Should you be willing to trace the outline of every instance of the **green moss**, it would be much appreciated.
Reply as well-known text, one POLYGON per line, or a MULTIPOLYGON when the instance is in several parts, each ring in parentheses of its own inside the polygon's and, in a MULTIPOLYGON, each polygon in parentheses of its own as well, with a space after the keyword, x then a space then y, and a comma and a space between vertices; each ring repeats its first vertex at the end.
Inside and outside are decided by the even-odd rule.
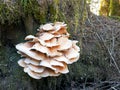
POLYGON ((53 4, 50 4, 48 7, 48 12, 49 10, 48 15, 49 13, 48 19, 49 21, 54 22, 55 21, 55 17, 54 17, 56 13, 56 9, 54 8, 53 4))
POLYGON ((17 4, 13 5, 9 5, 4 3, 0 3, 0 23, 2 24, 7 23, 11 23, 18 22, 18 18, 19 20, 21 13, 20 15, 19 9, 17 4))
POLYGON ((120 1, 119 0, 115 0, 111 2, 112 4, 111 13, 112 14, 108 16, 120 16, 120 2, 119 4, 120 1))
POLYGON ((100 5, 100 12, 99 10, 100 15, 109 16, 120 16, 120 1, 118 0, 101 0, 100 5))
POLYGON ((108 0, 101 0, 100 4, 100 8, 99 13, 101 15, 108 16, 109 14, 109 5, 110 1, 108 0))

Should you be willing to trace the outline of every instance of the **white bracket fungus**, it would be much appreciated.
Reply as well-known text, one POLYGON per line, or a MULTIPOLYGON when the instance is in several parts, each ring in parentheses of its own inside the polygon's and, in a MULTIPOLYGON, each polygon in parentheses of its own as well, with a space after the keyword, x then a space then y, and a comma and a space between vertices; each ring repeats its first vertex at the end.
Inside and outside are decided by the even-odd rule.
POLYGON ((79 54, 80 48, 75 44, 79 41, 71 40, 69 40, 69 34, 66 29, 67 29, 66 24, 65 24, 62 22, 58 22, 54 23, 50 23, 43 25, 42 24, 38 30, 39 32, 35 35, 37 36, 30 35, 26 36, 25 40, 29 40, 27 42, 18 44, 16 46, 17 51, 18 49, 18 54, 20 54, 22 58, 18 62, 19 65, 24 68, 24 72, 28 74, 30 76, 35 79, 40 79, 43 77, 54 76, 58 76, 61 74, 65 74, 69 72, 67 65, 67 64, 71 64, 79 59, 79 54))

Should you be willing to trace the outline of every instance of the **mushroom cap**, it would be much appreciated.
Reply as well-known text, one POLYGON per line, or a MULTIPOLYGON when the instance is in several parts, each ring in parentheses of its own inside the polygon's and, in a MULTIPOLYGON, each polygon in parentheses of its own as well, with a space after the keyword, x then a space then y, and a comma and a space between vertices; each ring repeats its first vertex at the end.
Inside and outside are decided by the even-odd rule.
POLYGON ((73 58, 71 58, 69 64, 73 64, 72 63, 77 61, 79 58, 79 54, 77 57, 73 58))
POLYGON ((55 76, 59 76, 60 74, 61 73, 56 73, 53 71, 47 68, 41 73, 37 73, 33 71, 29 70, 31 69, 27 67, 28 68, 24 68, 24 72, 28 73, 28 75, 35 79, 41 79, 42 77, 55 76))
POLYGON ((50 63, 51 66, 57 66, 64 67, 64 64, 61 62, 55 60, 51 60, 50 63))
POLYGON ((61 56, 62 54, 62 53, 58 51, 59 46, 53 46, 55 47, 51 47, 47 49, 49 50, 47 55, 53 57, 57 56, 61 56))
POLYGON ((29 58, 25 58, 24 61, 26 64, 31 64, 37 66, 39 66, 40 61, 34 59, 27 57, 29 58))
POLYGON ((72 41, 72 46, 78 53, 80 50, 80 48, 75 44, 78 43, 78 41, 74 41, 76 40, 72 41))
POLYGON ((50 58, 46 58, 46 59, 40 62, 40 66, 43 66, 51 69, 55 71, 57 69, 52 66, 55 66, 64 67, 64 64, 62 62, 54 60, 55 59, 50 58))
POLYGON ((61 29, 62 27, 66 27, 66 25, 68 25, 63 22, 56 22, 55 21, 54 26, 56 30, 57 31, 61 29))
POLYGON ((69 34, 66 29, 67 29, 66 24, 63 23, 65 22, 57 22, 54 24, 55 30, 50 31, 47 33, 50 33, 54 35, 62 35, 60 36, 65 35, 69 37, 69 34))
POLYGON ((50 31, 48 32, 54 35, 57 35, 68 34, 67 29, 66 31, 66 27, 60 27, 60 29, 52 31, 50 31))
POLYGON ((57 74, 59 72, 65 74, 69 72, 67 65, 68 64, 63 63, 64 65, 64 67, 56 66, 52 66, 57 69, 55 71, 57 74))
POLYGON ((58 46, 60 45, 57 43, 57 39, 56 38, 52 38, 52 39, 45 41, 45 46, 49 47, 58 46))
POLYGON ((45 31, 54 30, 54 28, 51 23, 49 23, 44 25, 43 25, 39 28, 42 29, 45 31))
POLYGON ((33 39, 33 42, 38 42, 42 45, 48 47, 59 46, 58 42, 57 44, 57 39, 55 38, 51 38, 53 39, 47 40, 45 41, 36 37, 36 38, 33 39))
POLYGON ((38 42, 39 42, 44 46, 50 47, 54 46, 58 46, 57 41, 57 39, 52 37, 54 36, 53 35, 49 35, 49 36, 48 38, 45 34, 46 34, 45 32, 44 35, 43 36, 39 36, 39 38, 37 37, 35 37, 31 35, 26 36, 25 40, 29 40, 33 39, 34 40, 30 42, 35 42, 33 43, 38 42), (43 40, 43 38, 44 38, 44 39, 43 40), (45 40, 46 40, 46 41, 45 42, 45 40))
POLYGON ((71 40, 67 40, 69 39, 65 37, 60 37, 58 40, 58 44, 60 45, 58 50, 60 51, 65 50, 66 50, 72 47, 72 41, 71 40))
POLYGON ((77 61, 78 57, 79 59, 79 54, 75 49, 71 48, 70 49, 64 52, 64 55, 70 60, 69 64, 73 63, 73 62, 77 61))
POLYGON ((45 67, 50 68, 50 69, 55 71, 57 69, 51 66, 53 65, 50 64, 50 60, 44 60, 40 62, 40 66, 41 66, 45 67))
POLYGON ((44 40, 49 40, 53 38, 55 36, 49 33, 45 32, 46 33, 42 33, 38 34, 38 36, 40 39, 46 41, 44 40))
POLYGON ((61 52, 57 51, 58 47, 59 46, 54 47, 50 47, 50 49, 48 46, 48 48, 39 44, 40 43, 37 43, 34 45, 33 46, 31 49, 38 51, 42 53, 44 53, 48 56, 52 57, 57 56, 61 56, 63 54, 61 52))
POLYGON ((44 71, 45 67, 32 65, 33 64, 28 64, 30 65, 27 65, 29 69, 37 73, 42 73, 44 71))
POLYGON ((16 52, 22 56, 20 57, 25 57, 28 56, 23 53, 19 51, 16 52))
POLYGON ((25 58, 21 59, 18 61, 18 64, 22 67, 26 67, 27 64, 24 62, 25 58))
POLYGON ((36 35, 37 37, 45 41, 45 40, 49 40, 53 38, 61 37, 62 35, 54 33, 50 33, 50 32, 54 32, 55 31, 50 31, 48 32, 38 32, 36 35))
POLYGON ((31 35, 29 35, 25 37, 25 40, 30 40, 35 38, 35 36, 31 35))
POLYGON ((39 75, 41 74, 36 73, 33 71, 31 71, 27 66, 25 69, 24 67, 24 72, 28 73, 29 76, 35 79, 40 79, 43 78, 39 75))
POLYGON ((44 46, 43 46, 38 42, 34 44, 31 48, 32 49, 38 51, 42 53, 48 53, 48 48, 44 46))
POLYGON ((64 55, 55 57, 53 58, 57 61, 63 62, 69 64, 69 59, 68 59, 67 59, 64 55))
POLYGON ((34 42, 25 42, 27 43, 23 43, 16 45, 16 49, 25 54, 34 59, 39 60, 44 60, 45 56, 45 54, 35 51, 32 51, 31 48, 34 44, 32 43, 34 42))
POLYGON ((61 74, 59 72, 57 73, 54 71, 50 69, 45 68, 48 69, 44 71, 49 72, 49 76, 59 76, 61 74))

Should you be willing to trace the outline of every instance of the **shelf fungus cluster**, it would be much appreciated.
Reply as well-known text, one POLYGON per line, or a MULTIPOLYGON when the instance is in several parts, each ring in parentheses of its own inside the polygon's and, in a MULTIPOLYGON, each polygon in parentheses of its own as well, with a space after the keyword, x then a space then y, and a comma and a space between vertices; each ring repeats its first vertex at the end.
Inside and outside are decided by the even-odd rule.
POLYGON ((24 68, 24 72, 28 74, 30 76, 35 79, 40 79, 43 77, 54 76, 58 76, 61 74, 65 74, 69 72, 67 65, 67 64, 71 64, 79 59, 79 54, 80 48, 76 45, 77 41, 75 40, 69 40, 69 34, 66 29, 66 24, 65 24, 62 22, 58 22, 54 23, 50 23, 43 25, 42 24, 38 30, 38 33, 35 35, 37 36, 29 35, 25 37, 26 42, 22 43, 16 45, 17 52, 21 55, 22 59, 19 60, 18 63, 20 66, 24 68))

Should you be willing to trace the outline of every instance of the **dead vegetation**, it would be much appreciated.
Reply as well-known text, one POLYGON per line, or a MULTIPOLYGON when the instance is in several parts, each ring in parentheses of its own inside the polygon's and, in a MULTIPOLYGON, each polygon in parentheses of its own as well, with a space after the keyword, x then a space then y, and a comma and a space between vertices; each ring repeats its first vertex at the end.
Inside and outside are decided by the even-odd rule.
MULTIPOLYGON (((96 80, 97 80, 93 85, 94 89, 106 90, 119 90, 120 88, 120 54, 120 22, 116 20, 111 19, 106 17, 98 16, 94 15, 89 12, 88 14, 87 21, 85 23, 85 29, 83 35, 83 48, 85 52, 83 52, 83 54, 91 56, 91 58, 87 61, 91 61, 92 65, 99 65, 94 67, 99 67, 98 71, 99 69, 98 78, 99 76, 103 76, 101 77, 105 79, 101 79, 101 81, 99 77, 98 81, 97 79, 97 77, 94 77, 95 82, 96 80), (93 59, 95 60, 90 60, 93 59)), ((89 82, 85 81, 86 86, 88 84, 89 86, 89 82)))

